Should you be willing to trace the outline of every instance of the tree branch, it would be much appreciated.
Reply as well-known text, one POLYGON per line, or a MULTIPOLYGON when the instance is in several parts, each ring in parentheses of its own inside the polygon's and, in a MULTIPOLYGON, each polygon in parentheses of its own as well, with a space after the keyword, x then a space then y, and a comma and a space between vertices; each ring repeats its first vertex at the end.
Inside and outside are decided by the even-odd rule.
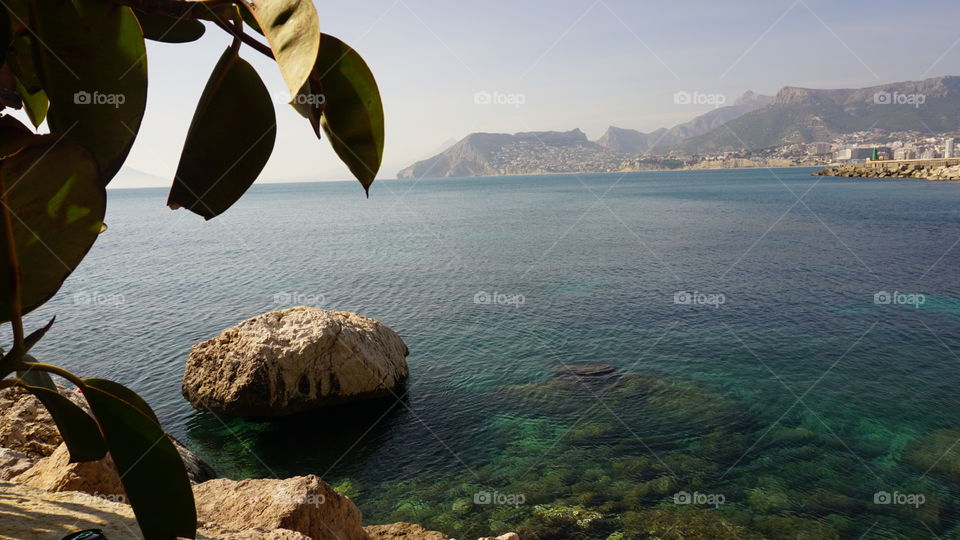
POLYGON ((242 27, 239 30, 231 26, 218 18, 214 18, 213 21, 217 26, 239 39, 245 44, 272 59, 275 58, 270 48, 266 45, 258 41, 251 36, 243 32, 242 27))

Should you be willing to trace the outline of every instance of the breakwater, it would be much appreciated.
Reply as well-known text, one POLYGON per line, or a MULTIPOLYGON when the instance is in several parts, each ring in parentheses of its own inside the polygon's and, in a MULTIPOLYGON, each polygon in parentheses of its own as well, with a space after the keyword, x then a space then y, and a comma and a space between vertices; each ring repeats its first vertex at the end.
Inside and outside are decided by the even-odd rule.
POLYGON ((812 174, 816 176, 858 177, 871 178, 913 178, 931 180, 960 180, 960 158, 945 158, 941 159, 872 161, 856 164, 845 164, 834 167, 828 167, 812 174))

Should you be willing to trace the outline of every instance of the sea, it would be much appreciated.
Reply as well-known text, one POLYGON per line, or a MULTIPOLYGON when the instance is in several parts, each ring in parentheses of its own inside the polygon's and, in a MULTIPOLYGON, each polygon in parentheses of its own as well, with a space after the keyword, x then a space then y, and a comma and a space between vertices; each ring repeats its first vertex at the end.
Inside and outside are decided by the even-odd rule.
POLYGON ((359 504, 366 524, 412 521, 463 540, 515 531, 523 538, 955 538, 960 530, 960 182, 812 177, 808 168, 377 181, 367 199, 356 182, 257 184, 225 214, 210 221, 165 207, 166 189, 109 190, 106 231, 53 300, 27 317, 28 331, 56 315, 56 323, 35 351, 35 356, 86 377, 109 377, 137 391, 153 406, 165 428, 230 479, 318 475, 359 504), (378 319, 398 332, 409 347, 410 380, 394 399, 313 411, 276 420, 234 418, 195 411, 181 395, 180 384, 190 347, 249 317, 296 305, 350 311, 378 319), (555 367, 588 362, 612 364, 617 374, 588 381, 555 376, 555 367))

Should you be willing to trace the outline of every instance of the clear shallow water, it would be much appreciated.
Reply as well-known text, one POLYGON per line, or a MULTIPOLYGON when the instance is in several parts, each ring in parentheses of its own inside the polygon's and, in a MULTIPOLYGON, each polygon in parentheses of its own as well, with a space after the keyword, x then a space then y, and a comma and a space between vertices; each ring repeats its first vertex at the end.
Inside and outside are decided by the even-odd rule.
POLYGON ((354 494, 369 523, 416 521, 464 539, 513 529, 538 538, 676 537, 869 538, 951 537, 960 517, 960 406, 960 245, 960 185, 906 180, 874 181, 809 177, 807 170, 689 172, 380 182, 367 201, 358 185, 346 183, 257 186, 227 214, 210 222, 164 208, 165 190, 111 191, 106 232, 55 300, 27 319, 33 327, 55 313, 58 321, 36 354, 87 376, 111 377, 145 395, 169 430, 203 455, 224 475, 267 477, 314 473, 354 494), (411 378, 404 400, 317 412, 270 423, 217 417, 192 410, 178 391, 188 347, 254 314, 303 303, 375 316, 398 331, 410 347, 411 378), (560 363, 610 362, 629 375, 614 385, 555 383, 549 370, 560 363), (719 307, 675 304, 678 290, 725 295, 719 307), (920 307, 874 303, 879 291, 924 294, 920 307), (473 297, 479 292, 524 296, 523 305, 476 304, 473 297), (875 504, 876 492, 889 492, 894 499, 923 494, 924 504, 875 504), (686 491, 700 498, 721 504, 675 504, 674 494, 686 491), (524 504, 474 504, 490 497, 524 504))

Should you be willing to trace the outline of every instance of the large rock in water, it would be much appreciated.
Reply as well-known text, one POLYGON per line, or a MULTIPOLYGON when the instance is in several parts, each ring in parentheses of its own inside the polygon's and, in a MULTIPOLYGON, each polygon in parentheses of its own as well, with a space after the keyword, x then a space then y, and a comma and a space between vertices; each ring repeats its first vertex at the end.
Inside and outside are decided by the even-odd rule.
POLYGON ((277 416, 364 399, 388 396, 408 377, 407 346, 394 331, 377 320, 346 312, 337 312, 305 307, 295 307, 254 317, 224 331, 213 339, 194 345, 187 361, 182 388, 183 395, 196 409, 242 416, 277 416))

